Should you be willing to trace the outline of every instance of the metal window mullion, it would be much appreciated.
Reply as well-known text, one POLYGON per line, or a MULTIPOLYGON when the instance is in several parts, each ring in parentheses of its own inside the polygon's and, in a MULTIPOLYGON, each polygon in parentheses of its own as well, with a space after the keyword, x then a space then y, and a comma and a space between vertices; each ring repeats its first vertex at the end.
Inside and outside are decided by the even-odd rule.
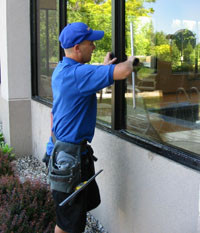
POLYGON ((37 25, 38 17, 37 19, 38 13, 38 9, 37 5, 38 2, 34 0, 32 0, 30 3, 30 7, 31 15, 30 13, 31 29, 31 67, 31 76, 32 96, 37 96, 38 94, 38 87, 37 72, 38 68, 37 57, 38 56, 37 49, 38 44, 37 41, 37 35, 38 37, 37 30, 37 25))
MULTIPOLYGON (((113 0, 112 3, 112 51, 117 59, 117 63, 121 62, 125 60, 126 60, 125 49, 125 0, 113 0)), ((125 80, 121 81, 115 81, 114 85, 112 87, 112 122, 111 126, 113 130, 118 130, 124 128, 125 128, 125 114, 126 110, 125 99, 125 80)))
MULTIPOLYGON (((60 0, 59 3, 59 34, 66 25, 67 23, 67 0, 60 0)), ((60 45, 59 48, 59 58, 61 61, 64 55, 64 52, 62 48, 61 47, 60 45)))

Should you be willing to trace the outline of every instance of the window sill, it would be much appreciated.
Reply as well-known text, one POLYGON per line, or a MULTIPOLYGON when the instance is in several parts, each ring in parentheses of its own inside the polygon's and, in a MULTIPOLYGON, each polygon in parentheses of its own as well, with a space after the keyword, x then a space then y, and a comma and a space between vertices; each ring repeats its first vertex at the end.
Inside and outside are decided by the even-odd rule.
POLYGON ((128 131, 122 130, 113 130, 105 125, 101 123, 97 122, 97 123, 96 127, 107 132, 112 134, 141 147, 150 151, 157 154, 188 167, 198 171, 200 171, 200 156, 194 153, 182 150, 177 148, 162 144, 158 142, 149 140, 133 134, 126 132, 128 131))
POLYGON ((41 97, 37 96, 32 96, 32 100, 36 101, 45 105, 49 107, 52 107, 52 102, 49 101, 41 97))

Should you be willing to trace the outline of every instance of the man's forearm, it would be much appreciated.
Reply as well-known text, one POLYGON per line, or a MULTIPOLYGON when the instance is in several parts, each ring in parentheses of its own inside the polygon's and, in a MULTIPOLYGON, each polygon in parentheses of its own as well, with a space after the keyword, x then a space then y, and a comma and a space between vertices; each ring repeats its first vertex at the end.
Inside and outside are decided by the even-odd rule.
POLYGON ((127 61, 123 62, 120 63, 115 66, 113 75, 113 79, 116 80, 122 80, 128 77, 133 71, 133 61, 131 58, 130 60, 128 59, 127 61))

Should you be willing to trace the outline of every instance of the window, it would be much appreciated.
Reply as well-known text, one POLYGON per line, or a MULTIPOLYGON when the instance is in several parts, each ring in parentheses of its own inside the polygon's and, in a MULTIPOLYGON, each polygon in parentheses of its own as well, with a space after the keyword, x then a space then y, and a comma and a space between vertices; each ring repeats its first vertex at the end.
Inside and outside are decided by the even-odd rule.
POLYGON ((133 83, 131 78, 127 80, 126 103, 127 114, 126 119, 126 130, 143 137, 192 152, 199 154, 200 118, 199 104, 200 98, 199 47, 200 21, 198 10, 200 3, 194 0, 189 1, 183 0, 181 1, 178 0, 174 1, 149 1, 142 5, 141 1, 137 1, 140 6, 136 8, 133 1, 126 1, 126 52, 128 56, 133 52, 141 61, 140 66, 133 75, 133 83), (131 48, 131 41, 133 45, 131 48))
MULTIPOLYGON (((111 42, 112 34, 112 30, 111 7, 111 1, 100 0, 96 1, 73 1, 69 0, 67 3, 67 19, 68 23, 75 22, 81 22, 85 23, 90 27, 95 30, 102 30, 106 33, 103 39, 99 41, 95 41, 96 48, 92 55, 92 59, 90 63, 93 64, 99 65, 103 63, 105 57, 107 52, 112 50, 112 40, 111 42)), ((111 98, 112 96, 111 87, 107 87, 97 93, 98 106, 97 111, 97 118, 102 122, 106 123, 111 124, 111 98)))
MULTIPOLYGON (((32 22, 32 28, 34 29, 32 33, 33 49, 32 53, 35 57, 34 64, 32 62, 32 70, 34 78, 33 83, 33 95, 46 103, 52 103, 51 75, 59 60, 61 60, 63 55, 63 50, 60 46, 58 40, 59 34, 62 29, 67 23, 76 22, 83 22, 87 24, 95 30, 101 30, 105 31, 105 35, 103 39, 95 42, 96 48, 92 57, 91 64, 102 64, 105 56, 107 52, 112 50, 112 30, 111 7, 111 1, 102 0, 94 1, 76 1, 68 0, 70 1, 60 0, 37 0, 36 3, 32 0, 32 11, 35 12, 32 22), (38 48, 34 48, 36 44, 38 48), (34 34, 36 31, 36 37, 34 34)), ((97 96, 98 103, 97 116, 100 121, 111 125, 111 100, 112 94, 111 87, 107 87, 99 92, 97 96)))
POLYGON ((199 109, 200 95, 200 61, 199 57, 200 47, 200 21, 198 10, 200 5, 199 1, 173 0, 166 1, 154 0, 125 0, 90 0, 86 1, 62 0, 39 0, 31 1, 32 11, 32 80, 33 97, 47 104, 52 104, 51 77, 53 70, 64 54, 58 40, 59 33, 67 23, 82 21, 95 30, 102 30, 106 33, 103 39, 95 42, 96 46, 92 59, 91 64, 102 64, 107 51, 113 51, 119 62, 125 60, 127 56, 133 54, 139 58, 140 63, 131 77, 123 81, 116 81, 112 88, 108 87, 97 93, 98 106, 97 111, 97 117, 99 125, 107 126, 108 130, 136 143, 157 152, 151 145, 157 145, 158 153, 163 154, 164 148, 169 148, 174 151, 178 151, 178 155, 173 152, 173 159, 185 164, 185 154, 191 154, 187 157, 191 162, 190 167, 198 167, 199 160, 200 113, 199 109), (179 159, 181 153, 183 153, 183 161, 179 159))
POLYGON ((59 31, 59 0, 37 0, 36 2, 35 9, 37 9, 35 14, 36 22, 35 28, 36 36, 34 43, 38 44, 37 45, 37 51, 35 54, 35 64, 34 68, 35 76, 35 88, 33 91, 35 96, 39 96, 42 99, 50 102, 52 101, 51 78, 52 73, 59 59, 59 43, 58 39, 59 31))

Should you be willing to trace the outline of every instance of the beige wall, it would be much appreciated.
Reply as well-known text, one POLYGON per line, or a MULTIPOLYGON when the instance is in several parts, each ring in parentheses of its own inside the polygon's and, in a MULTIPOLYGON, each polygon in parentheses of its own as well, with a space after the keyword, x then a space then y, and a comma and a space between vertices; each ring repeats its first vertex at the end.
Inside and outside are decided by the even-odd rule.
POLYGON ((3 97, 2 99, 1 91, 2 87, 0 84, 0 120, 2 124, 2 129, 7 142, 10 142, 10 131, 9 128, 10 130, 9 116, 8 118, 9 114, 9 110, 8 103, 3 97))
POLYGON ((103 168, 104 172, 97 178, 101 190, 102 202, 101 206, 92 212, 104 225, 107 230, 112 233, 197 233, 199 210, 199 173, 163 157, 155 154, 103 131, 96 129, 96 133, 92 144, 96 155, 99 159, 96 165, 96 170, 103 168))
POLYGON ((1 116, 0 118, 3 123, 3 131, 6 140, 15 150, 14 152, 19 155, 31 154, 32 150, 31 137, 32 136, 31 129, 31 106, 30 102, 31 96, 31 85, 30 40, 30 32, 29 1, 23 0, 18 0, 17 2, 14 0, 0 0, 0 29, 1 33, 0 44, 1 74, 1 86, 0 84, 1 91, 0 100, 1 108, 0 112, 1 116))
MULTIPOLYGON (((105 170, 96 178, 101 191, 102 204, 91 213, 102 223, 109 233, 199 233, 198 229, 199 205, 199 172, 195 171, 163 157, 135 145, 99 129, 96 129, 95 136, 92 145, 98 160, 96 164, 96 171, 103 169, 105 170)), ((50 133, 50 108, 32 100, 32 119, 33 145, 33 155, 42 158, 50 133)))
POLYGON ((43 156, 46 151, 46 145, 48 141, 51 134, 51 108, 48 107, 37 102, 33 100, 31 101, 32 117, 32 154, 41 160, 43 156))

